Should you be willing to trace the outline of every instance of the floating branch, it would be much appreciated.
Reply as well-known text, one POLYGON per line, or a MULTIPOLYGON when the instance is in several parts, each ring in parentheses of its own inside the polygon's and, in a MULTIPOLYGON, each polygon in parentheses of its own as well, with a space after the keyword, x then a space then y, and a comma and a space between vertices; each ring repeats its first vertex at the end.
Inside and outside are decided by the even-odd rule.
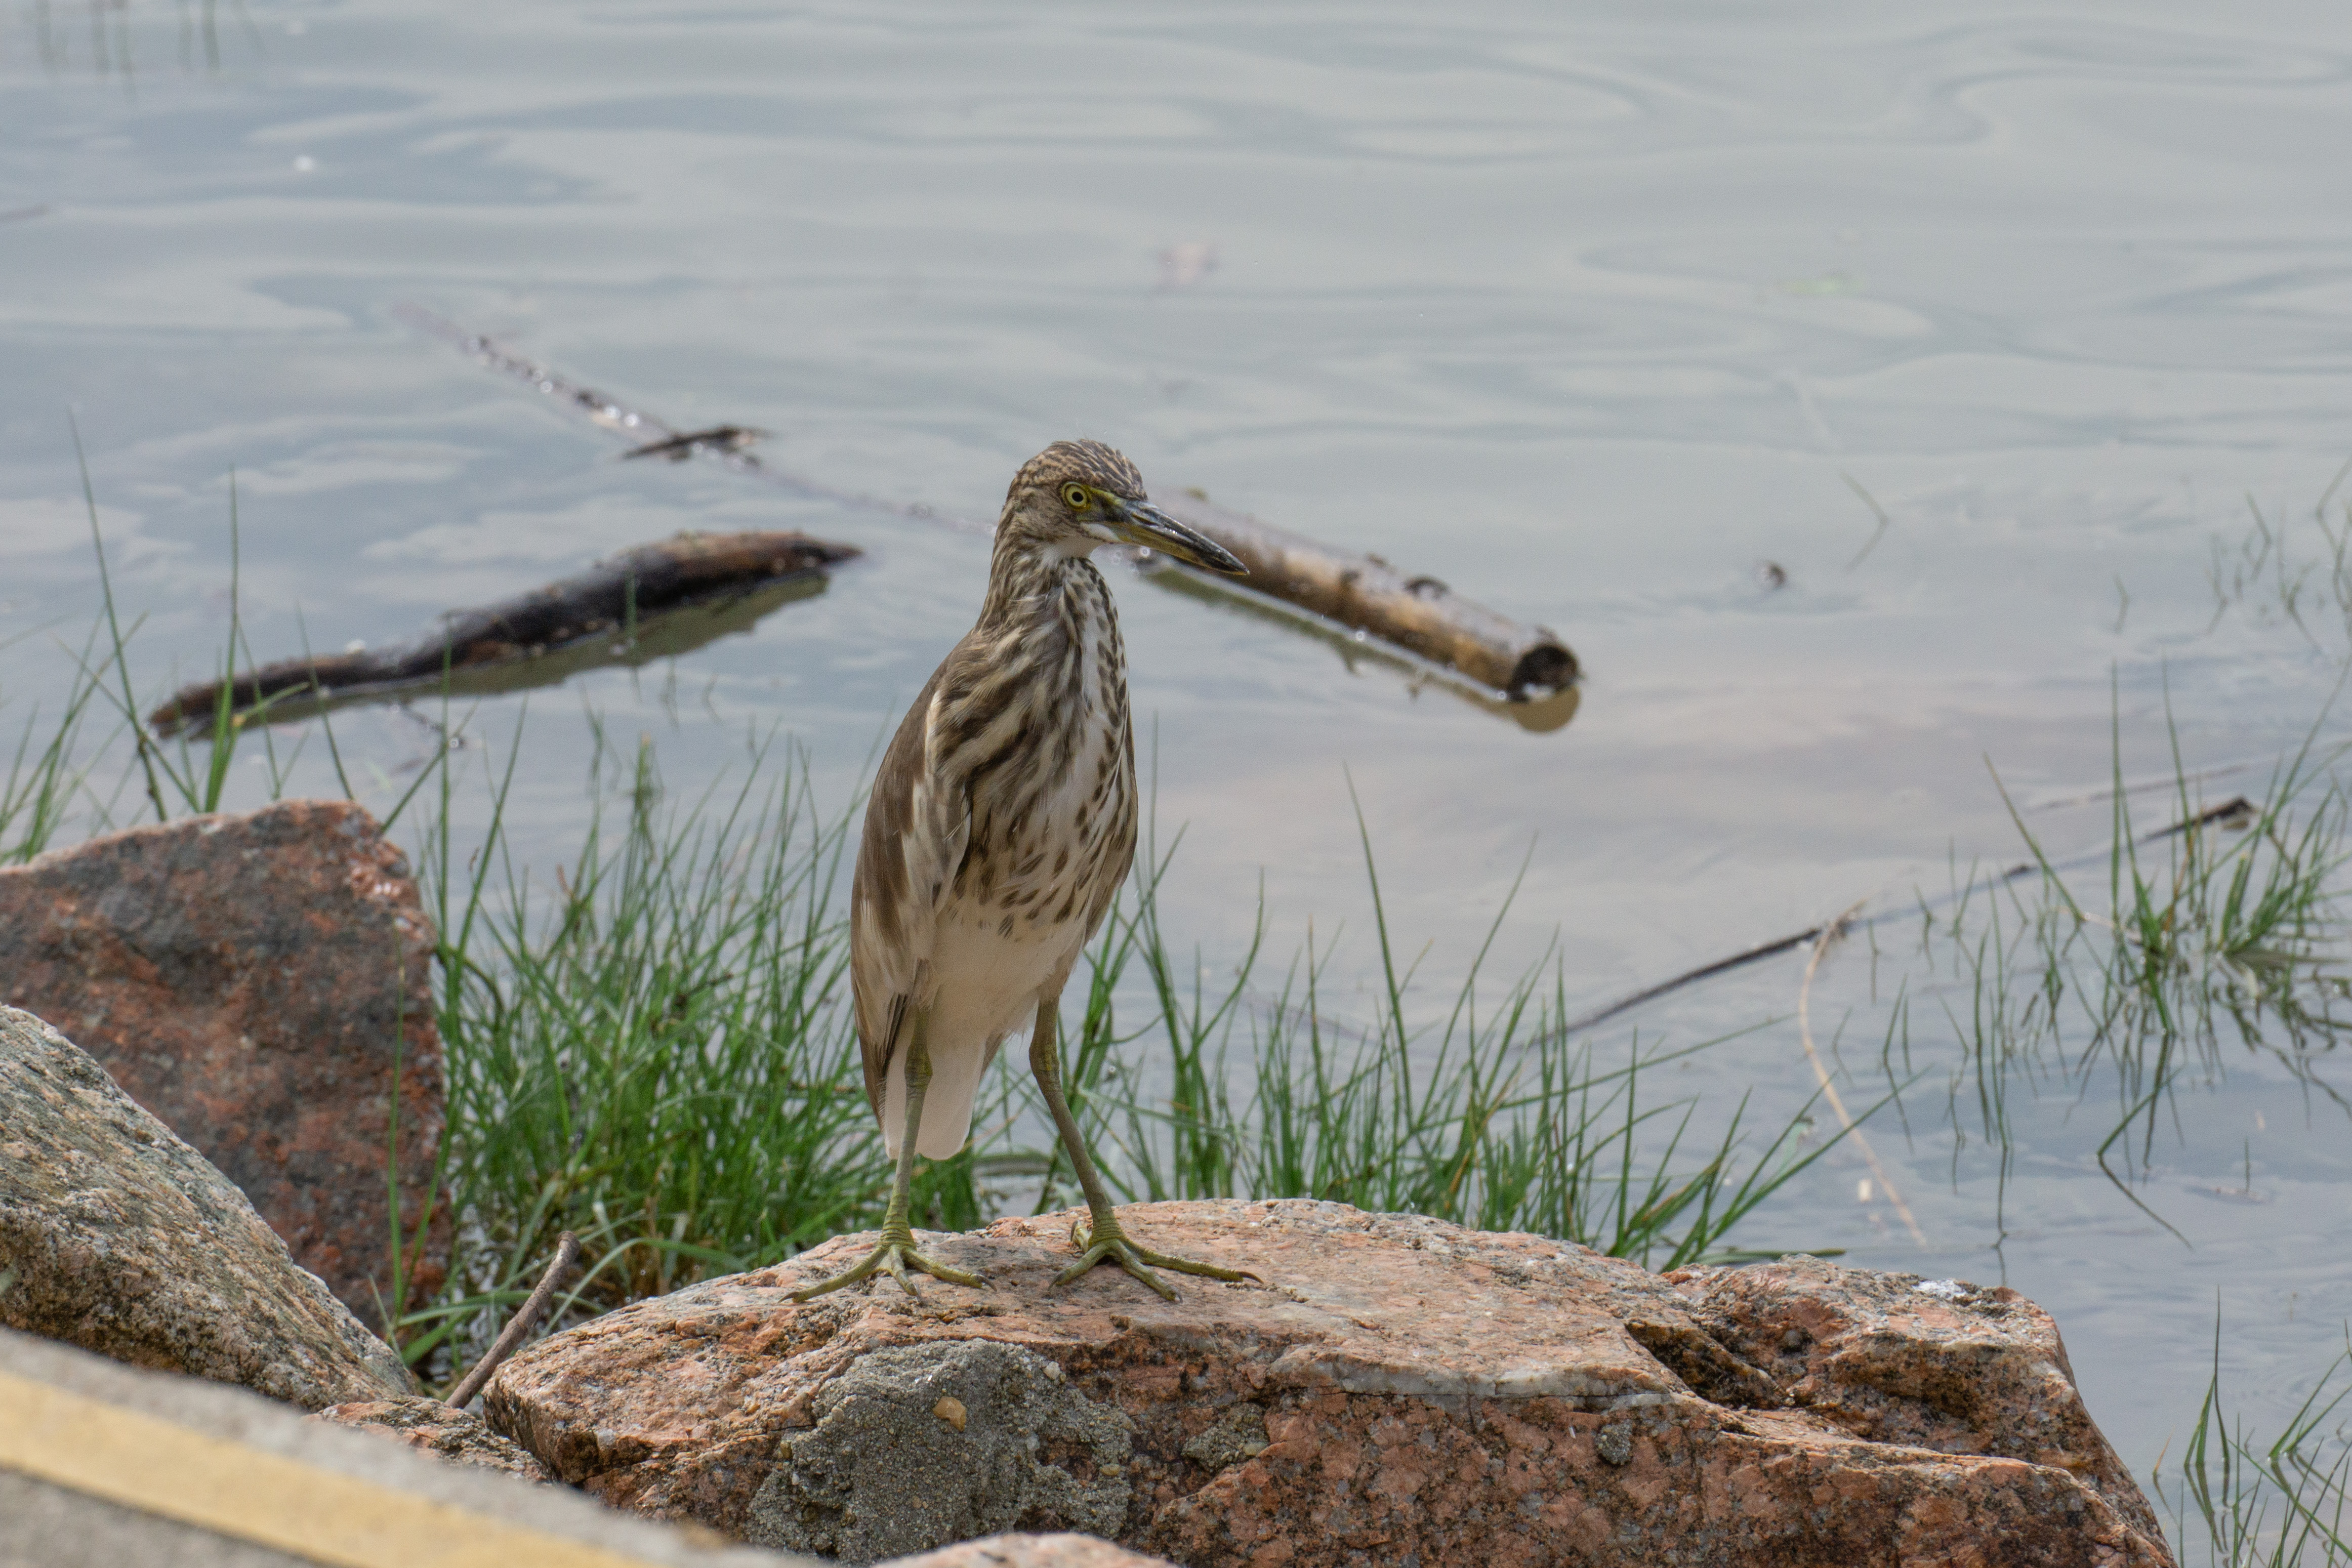
POLYGON ((1417 697, 1423 688, 1435 688, 1483 711, 1539 734, 1562 728, 1573 718, 1580 703, 1580 689, 1573 682, 1555 691, 1516 700, 1480 682, 1282 599, 1248 591, 1233 580, 1185 569, 1163 554, 1137 551, 1134 563, 1139 576, 1155 585, 1199 600, 1221 611, 1268 622, 1289 634, 1325 644, 1352 673, 1366 662, 1389 668, 1405 679, 1409 692, 1417 697))
POLYGON ((698 431, 683 431, 605 393, 574 383, 546 367, 501 349, 494 341, 413 304, 401 304, 394 311, 403 321, 460 349, 486 367, 520 381, 572 408, 595 425, 632 444, 625 458, 664 456, 679 461, 708 454, 737 472, 761 479, 799 494, 857 509, 935 523, 964 533, 992 534, 993 524, 942 512, 922 503, 899 503, 868 494, 838 489, 770 465, 748 448, 768 433, 749 426, 722 425, 698 431))
MULTIPOLYGON (((1342 552, 1183 493, 1155 503, 1232 552, 1249 570, 1235 584, 1400 647, 1429 664, 1517 700, 1572 688, 1580 668, 1572 652, 1550 630, 1523 626, 1455 594, 1435 576, 1404 574, 1379 556, 1342 552)), ((1170 562, 1161 568, 1206 578, 1170 562)))
POLYGON ((674 462, 683 462, 706 450, 724 454, 742 452, 769 436, 768 432, 746 426, 723 425, 672 436, 635 447, 622 454, 624 460, 659 456, 674 462))
POLYGON ((862 553, 853 546, 820 541, 795 531, 751 531, 723 534, 687 533, 626 552, 570 577, 486 607, 453 612, 423 636, 394 647, 283 660, 225 682, 215 679, 186 686, 148 717, 159 735, 211 727, 226 685, 232 716, 298 717, 340 700, 390 698, 425 688, 478 691, 545 684, 583 668, 683 652, 729 630, 742 629, 785 601, 823 592, 828 569, 862 553))

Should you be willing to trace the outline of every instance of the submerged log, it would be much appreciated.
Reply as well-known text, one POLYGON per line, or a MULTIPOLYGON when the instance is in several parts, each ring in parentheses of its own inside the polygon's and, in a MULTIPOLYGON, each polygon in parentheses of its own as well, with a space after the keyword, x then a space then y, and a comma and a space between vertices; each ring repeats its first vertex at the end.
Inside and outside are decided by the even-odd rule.
POLYGON ((766 609, 803 592, 821 591, 826 569, 863 553, 856 547, 817 540, 797 531, 747 531, 724 534, 687 533, 624 552, 572 576, 486 607, 453 612, 422 636, 396 646, 287 659, 234 678, 191 683, 150 714, 148 722, 160 735, 205 729, 213 723, 225 683, 233 717, 298 702, 309 707, 357 690, 391 694, 463 675, 512 673, 517 666, 546 667, 551 679, 584 665, 583 659, 559 657, 586 645, 632 644, 659 622, 683 612, 760 599, 766 609))
POLYGON ((1250 590, 1403 649, 1427 663, 1518 701, 1566 689, 1577 680, 1579 662, 1557 635, 1545 628, 1526 626, 1457 595, 1433 575, 1406 575, 1378 556, 1340 551, 1212 504, 1192 493, 1155 499, 1155 504, 1231 551, 1249 570, 1245 579, 1215 581, 1218 587, 1250 590))

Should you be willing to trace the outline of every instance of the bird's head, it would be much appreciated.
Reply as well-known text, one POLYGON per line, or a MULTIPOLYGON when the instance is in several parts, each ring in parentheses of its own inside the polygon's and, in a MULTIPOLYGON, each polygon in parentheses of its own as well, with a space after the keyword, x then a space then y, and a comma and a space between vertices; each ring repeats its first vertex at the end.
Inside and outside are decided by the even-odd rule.
POLYGON ((1225 574, 1244 575, 1244 564, 1222 546, 1150 504, 1138 469, 1116 449, 1092 440, 1057 441, 1024 466, 1010 487, 999 525, 1000 544, 1080 558, 1100 545, 1122 542, 1147 547, 1188 564, 1225 574))

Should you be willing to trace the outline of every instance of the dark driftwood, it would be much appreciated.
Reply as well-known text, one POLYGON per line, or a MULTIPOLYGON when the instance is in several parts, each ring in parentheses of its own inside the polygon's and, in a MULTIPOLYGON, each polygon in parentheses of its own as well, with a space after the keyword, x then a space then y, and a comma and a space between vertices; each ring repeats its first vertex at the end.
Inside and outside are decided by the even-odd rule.
MULTIPOLYGON (((563 580, 483 608, 455 612, 416 639, 389 647, 288 659, 237 676, 229 685, 232 713, 242 714, 291 700, 313 701, 361 689, 383 689, 439 683, 446 677, 504 670, 524 664, 569 667, 572 662, 552 657, 581 645, 632 641, 647 624, 691 608, 786 592, 797 584, 818 590, 827 568, 860 555, 858 549, 792 531, 748 531, 725 534, 687 533, 626 552, 563 580)), ((186 686, 148 717, 159 734, 212 724, 224 682, 215 679, 186 686)))
POLYGON ((1377 556, 1342 552, 1185 494, 1153 498, 1157 505, 1230 550, 1248 568, 1248 576, 1233 583, 1404 649, 1428 663, 1517 700, 1571 687, 1579 672, 1576 658, 1556 635, 1544 628, 1525 626, 1457 595, 1436 577, 1402 574, 1377 556))

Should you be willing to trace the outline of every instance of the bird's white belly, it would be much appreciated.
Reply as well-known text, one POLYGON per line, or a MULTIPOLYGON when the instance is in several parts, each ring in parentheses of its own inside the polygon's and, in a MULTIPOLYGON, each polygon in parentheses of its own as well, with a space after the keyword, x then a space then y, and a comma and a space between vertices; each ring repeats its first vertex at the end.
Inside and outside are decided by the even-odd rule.
MULTIPOLYGON (((932 997, 925 1039, 934 1075, 927 1092, 917 1150, 927 1158, 946 1159, 959 1152, 967 1138, 979 1081, 1004 1037, 1033 1025, 1042 989, 1070 965, 1087 933, 1075 921, 1056 926, 1014 920, 1011 935, 1004 934, 1003 911, 957 903, 941 911, 931 958, 932 997)), ((901 1052, 887 1074, 881 1118, 888 1151, 895 1158, 905 1126, 905 1052, 901 1052)))
POLYGON ((986 1051, 989 1043, 1032 1022, 1041 989, 1072 957, 1084 934, 1075 924, 1049 926, 1015 920, 1010 937, 1003 934, 1003 916, 994 910, 982 910, 968 918, 943 919, 939 928, 932 960, 932 977, 937 988, 929 1029, 935 1062, 942 1051, 986 1051))

